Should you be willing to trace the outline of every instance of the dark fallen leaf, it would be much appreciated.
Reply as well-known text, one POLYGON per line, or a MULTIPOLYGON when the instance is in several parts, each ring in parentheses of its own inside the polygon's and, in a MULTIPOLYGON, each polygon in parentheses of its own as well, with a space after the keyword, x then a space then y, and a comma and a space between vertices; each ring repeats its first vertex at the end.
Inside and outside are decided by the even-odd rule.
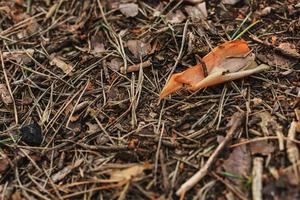
POLYGON ((38 123, 34 122, 34 123, 21 127, 20 131, 21 133, 21 140, 27 144, 31 146, 39 146, 42 142, 43 141, 42 130, 38 123))
POLYGON ((0 84, 0 96, 1 100, 5 103, 4 104, 8 105, 13 103, 13 100, 10 94, 9 93, 9 92, 5 84, 0 84))
POLYGON ((186 17, 181 10, 176 10, 175 14, 174 12, 170 12, 166 17, 168 22, 174 24, 182 23, 186 18, 186 17))
POLYGON ((282 49, 281 50, 286 52, 292 55, 294 56, 292 57, 299 57, 300 59, 300 55, 297 50, 297 47, 293 44, 285 42, 286 43, 283 43, 279 44, 278 48, 282 49))
POLYGON ((4 155, 1 155, 0 162, 0 173, 2 173, 6 171, 7 168, 8 170, 9 164, 9 159, 5 156, 7 155, 2 156, 4 155))
MULTIPOLYGON (((250 172, 251 160, 250 152, 249 151, 246 145, 242 145, 237 147, 236 147, 230 155, 228 159, 224 161, 223 166, 226 172, 236 176, 241 177, 248 176, 250 172)), ((241 179, 231 178, 231 180, 237 184, 239 184, 241 183, 241 179)))
POLYGON ((266 156, 267 156, 272 153, 274 152, 275 148, 272 144, 267 142, 268 141, 258 141, 256 142, 250 143, 250 150, 252 155, 259 154, 266 156))
POLYGON ((111 69, 115 71, 119 71, 124 62, 122 59, 118 58, 113 58, 108 64, 108 65, 111 69))
POLYGON ((151 50, 151 45, 149 43, 145 43, 139 40, 130 40, 127 42, 127 46, 128 48, 134 56, 135 58, 139 58, 138 59, 143 57, 148 54, 151 50))

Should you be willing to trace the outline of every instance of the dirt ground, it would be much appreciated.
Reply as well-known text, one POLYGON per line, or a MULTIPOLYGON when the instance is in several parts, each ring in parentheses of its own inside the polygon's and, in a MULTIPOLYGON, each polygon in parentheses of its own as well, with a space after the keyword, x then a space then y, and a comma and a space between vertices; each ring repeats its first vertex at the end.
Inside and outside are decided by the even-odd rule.
POLYGON ((249 199, 300 199, 300 163, 299 159, 300 129, 300 4, 298 0, 254 0, 242 1, 226 0, 222 1, 180 0, 88 0, 84 1, 44 0, 0 0, 0 146, 0 199, 160 199, 216 199, 220 200, 249 199), (247 41, 257 63, 271 66, 268 70, 237 80, 221 84, 192 93, 183 89, 160 101, 159 94, 172 73, 183 71, 197 62, 197 57, 203 57, 218 45, 237 38, 247 41), (190 178, 200 170, 204 174, 191 185, 190 178), (183 185, 188 181, 189 186, 183 185))

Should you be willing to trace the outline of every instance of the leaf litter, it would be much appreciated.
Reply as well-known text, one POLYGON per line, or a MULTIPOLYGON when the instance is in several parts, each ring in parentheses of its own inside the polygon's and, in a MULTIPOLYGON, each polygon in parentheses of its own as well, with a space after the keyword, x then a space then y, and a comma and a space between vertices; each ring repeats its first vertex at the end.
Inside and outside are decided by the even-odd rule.
MULTIPOLYGON (((143 1, 128 0, 116 1, 18 1, 0 1, 0 37, 1 55, 0 86, 7 88, 0 92, 0 157, 1 169, 0 191, 4 199, 76 199, 88 198, 119 199, 173 199, 177 193, 182 199, 295 199, 299 199, 299 180, 295 178, 299 172, 298 152, 299 148, 299 103, 300 79, 298 66, 299 56, 299 33, 298 1, 240 1, 236 3, 226 4, 222 1, 185 0, 143 1), (160 101, 159 96, 166 83, 173 78, 178 87, 178 94, 160 101), (39 123, 38 136, 25 138, 21 133, 21 127, 32 126, 33 121, 39 123), (3 102, 3 94, 13 100, 8 103, 3 102), (225 51, 219 50, 220 46, 225 46, 225 51)), ((30 128, 30 136, 34 135, 34 128, 30 128)))

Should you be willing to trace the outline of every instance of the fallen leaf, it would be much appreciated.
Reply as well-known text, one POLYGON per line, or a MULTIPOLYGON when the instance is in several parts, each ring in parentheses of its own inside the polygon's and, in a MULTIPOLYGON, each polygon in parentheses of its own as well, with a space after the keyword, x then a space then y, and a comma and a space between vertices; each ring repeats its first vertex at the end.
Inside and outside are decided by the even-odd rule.
POLYGON ((101 53, 105 52, 105 45, 103 39, 104 37, 102 33, 100 32, 96 34, 97 35, 92 36, 91 41, 91 47, 92 49, 91 54, 95 55, 96 56, 100 55, 101 57, 101 53))
POLYGON ((110 175, 110 179, 109 179, 111 182, 115 182, 128 181, 143 174, 143 173, 146 168, 146 166, 144 165, 134 165, 134 166, 121 170, 117 170, 113 171, 110 175))
POLYGON ((145 43, 139 40, 130 40, 128 41, 127 42, 127 46, 130 51, 134 56, 135 58, 139 58, 138 59, 143 57, 148 54, 151 50, 151 45, 149 43, 145 43))
POLYGON ((181 10, 176 10, 175 14, 174 12, 170 12, 166 17, 167 21, 170 23, 175 24, 182 23, 186 18, 186 17, 181 10))
POLYGON ((111 69, 115 71, 119 71, 124 62, 122 59, 118 58, 113 58, 108 64, 108 65, 111 69))
POLYGON ((207 13, 206 2, 204 1, 200 3, 195 6, 200 10, 203 17, 206 18, 207 18, 208 14, 207 13))
POLYGON ((236 40, 232 41, 226 42, 213 49, 213 50, 202 59, 203 63, 198 64, 180 73, 173 74, 170 79, 165 86, 160 94, 160 99, 161 99, 174 92, 180 89, 186 85, 188 89, 192 91, 196 91, 203 88, 223 83, 227 81, 234 80, 245 77, 269 68, 267 65, 263 65, 257 66, 254 61, 255 57, 254 54, 250 53, 250 50, 247 44, 244 40, 236 40), (205 77, 205 69, 207 72, 208 77, 205 77))
POLYGON ((73 69, 72 65, 68 64, 62 60, 62 58, 54 56, 51 60, 50 63, 50 65, 54 65, 58 67, 63 70, 66 75, 70 75, 73 69))
POLYGON ((86 124, 88 127, 87 133, 89 134, 93 134, 99 131, 99 125, 98 124, 94 124, 89 122, 86 122, 86 124))
POLYGON ((1 100, 2 100, 4 104, 8 105, 13 103, 13 100, 5 84, 0 84, 0 92, 1 100))
MULTIPOLYGON (((223 165, 222 166, 225 170, 226 172, 237 176, 243 178, 241 177, 245 177, 249 176, 251 163, 251 158, 250 153, 246 145, 243 145, 236 147, 230 155, 228 159, 224 161, 223 165)), ((231 178, 231 180, 237 184, 239 184, 241 183, 241 179, 231 178)))
POLYGON ((26 29, 26 33, 28 37, 29 36, 35 33, 39 30, 40 25, 39 24, 35 18, 32 18, 32 19, 28 21, 26 29))
POLYGON ((15 50, 7 52, 3 52, 3 59, 13 60, 17 62, 18 63, 27 64, 31 62, 31 57, 32 57, 34 53, 34 49, 28 49, 24 50, 15 50))
POLYGON ((65 167, 64 168, 53 175, 51 177, 52 181, 55 183, 62 180, 64 178, 73 170, 81 165, 84 160, 82 159, 77 160, 76 162, 69 165, 65 167))
POLYGON ((2 152, 1 151, 0 166, 0 173, 2 173, 6 171, 9 167, 10 161, 9 163, 9 158, 2 152))
POLYGON ((252 155, 259 154, 266 156, 267 156, 272 153, 274 152, 275 148, 273 145, 274 144, 269 143, 266 141, 259 141, 251 143, 250 144, 250 150, 252 155))
POLYGON ((133 17, 137 15, 138 13, 138 5, 134 3, 128 3, 124 4, 120 4, 119 7, 121 13, 127 17, 133 17))
POLYGON ((285 43, 278 44, 280 45, 277 47, 288 53, 292 55, 294 55, 294 57, 299 57, 300 59, 300 54, 299 54, 295 45, 290 43, 285 42, 285 43))
POLYGON ((207 15, 206 5, 204 1, 203 3, 197 4, 193 6, 186 6, 185 8, 186 14, 187 12, 190 17, 192 21, 198 21, 202 19, 204 19, 208 16, 207 15))
POLYGON ((259 124, 260 127, 264 135, 268 136, 271 135, 276 135, 278 138, 279 144, 279 148, 280 150, 284 150, 284 136, 282 130, 282 126, 278 124, 278 123, 276 120, 270 113, 266 112, 262 112, 255 115, 262 120, 261 121, 259 124))

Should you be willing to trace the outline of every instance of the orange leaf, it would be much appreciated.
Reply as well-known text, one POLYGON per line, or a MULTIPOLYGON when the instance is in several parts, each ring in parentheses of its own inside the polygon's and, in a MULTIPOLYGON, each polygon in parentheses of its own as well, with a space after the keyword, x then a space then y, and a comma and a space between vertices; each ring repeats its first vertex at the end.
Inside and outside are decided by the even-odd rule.
POLYGON ((236 40, 232 41, 226 42, 213 49, 210 53, 206 55, 203 59, 206 69, 208 73, 208 77, 204 77, 203 67, 200 63, 194 66, 189 68, 183 72, 172 75, 170 79, 165 86, 160 94, 160 99, 161 99, 179 90, 186 85, 190 90, 195 91, 202 88, 214 85, 225 82, 225 81, 237 79, 251 74, 256 72, 260 70, 255 70, 247 73, 235 74, 232 75, 228 74, 224 75, 225 72, 230 73, 237 72, 254 60, 254 54, 250 54, 250 49, 248 46, 246 41, 242 40, 236 40))

